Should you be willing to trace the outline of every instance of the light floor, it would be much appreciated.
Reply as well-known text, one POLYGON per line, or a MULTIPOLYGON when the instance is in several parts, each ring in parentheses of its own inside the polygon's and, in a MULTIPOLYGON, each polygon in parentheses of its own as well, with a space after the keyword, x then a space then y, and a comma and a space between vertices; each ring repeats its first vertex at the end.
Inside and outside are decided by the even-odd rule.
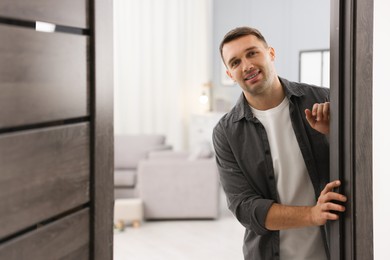
POLYGON ((243 260, 242 245, 244 229, 226 208, 224 197, 221 202, 221 214, 219 219, 215 220, 192 220, 170 221, 151 221, 143 222, 139 228, 134 228, 128 227, 122 232, 115 231, 114 236, 114 260, 218 260, 243 260))

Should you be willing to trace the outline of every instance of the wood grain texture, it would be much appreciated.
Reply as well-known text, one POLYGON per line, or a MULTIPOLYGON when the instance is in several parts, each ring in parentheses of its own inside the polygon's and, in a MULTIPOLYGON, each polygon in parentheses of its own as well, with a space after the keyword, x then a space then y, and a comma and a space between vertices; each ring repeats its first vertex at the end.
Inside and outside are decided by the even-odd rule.
POLYGON ((0 128, 4 128, 84 116, 88 115, 88 87, 87 36, 58 33, 45 33, 13 26, 0 25, 0 33, 1 37, 0 46, 0 96, 0 128))
POLYGON ((88 0, 69 0, 65 1, 51 0, 35 0, 31 1, 21 0, 0 0, 0 16, 9 18, 13 18, 32 21, 43 21, 61 25, 83 28, 88 28, 88 18, 87 14, 88 4, 88 0))
MULTIPOLYGON (((341 64, 342 58, 340 58, 340 49, 343 43, 341 41, 342 35, 340 31, 343 28, 340 28, 340 0, 331 0, 331 7, 330 44, 330 95, 331 111, 330 134, 330 180, 341 179, 342 156, 342 140, 340 134, 342 130, 340 127, 342 123, 342 110, 340 107, 342 104, 342 89, 340 86, 340 82, 341 64)), ((341 231, 341 221, 328 222, 329 236, 329 247, 331 259, 338 260, 341 258, 342 239, 340 235, 341 231)))
POLYGON ((341 255, 340 260, 345 259, 354 259, 354 247, 355 239, 353 235, 355 230, 354 221, 355 204, 354 189, 354 148, 353 137, 354 107, 353 109, 354 102, 353 98, 354 94, 354 78, 353 78, 355 54, 353 34, 354 32, 353 24, 354 14, 354 0, 346 0, 341 1, 342 9, 341 39, 342 43, 342 50, 340 53, 340 59, 341 65, 340 78, 341 82, 340 86, 341 96, 340 106, 341 120, 339 125, 340 129, 341 142, 340 167, 339 171, 342 183, 342 187, 339 191, 347 196, 348 200, 346 204, 346 211, 341 216, 342 231, 340 234, 340 247, 341 255))
POLYGON ((108 260, 113 259, 113 205, 114 207, 113 186, 113 68, 113 40, 112 36, 113 30, 113 0, 105 0, 103 1, 94 1, 94 5, 92 11, 94 13, 93 26, 95 30, 93 34, 94 52, 92 55, 94 58, 93 68, 94 74, 94 96, 93 131, 94 148, 93 152, 94 160, 94 177, 91 191, 94 205, 93 212, 93 237, 92 258, 96 260, 108 260))
POLYGON ((0 245, 0 259, 19 260, 31 260, 54 259, 70 259, 85 260, 89 259, 88 249, 89 241, 89 209, 85 209, 68 216, 47 225, 40 227, 35 230, 7 242, 7 243, 0 245))
MULTIPOLYGON (((340 26, 336 28, 332 27, 333 33, 340 35, 339 44, 330 50, 338 53, 339 59, 337 64, 331 62, 331 66, 335 66, 339 71, 333 71, 337 89, 333 90, 334 97, 332 101, 338 101, 339 109, 332 113, 332 118, 336 115, 338 119, 332 119, 335 124, 331 129, 331 137, 339 138, 339 142, 333 142, 332 152, 340 154, 333 161, 333 174, 339 174, 343 184, 342 191, 348 198, 346 205, 347 211, 342 216, 340 228, 331 230, 330 234, 331 246, 331 259, 373 259, 373 234, 372 197, 372 55, 373 49, 372 45, 373 31, 373 0, 347 0, 343 1, 333 0, 333 4, 339 1, 340 13, 340 26)), ((332 107, 336 104, 332 103, 332 107)))
POLYGON ((90 249, 90 245, 89 243, 85 245, 84 246, 61 258, 61 260, 85 260, 90 259, 90 253, 89 255, 90 249))
POLYGON ((355 223, 356 227, 355 232, 356 239, 355 246, 355 255, 357 260, 369 260, 374 258, 373 247, 373 185, 372 176, 373 172, 372 141, 372 102, 373 80, 373 0, 360 0, 356 2, 356 40, 355 83, 356 81, 355 102, 356 118, 354 127, 355 131, 355 176, 355 202, 355 223))
POLYGON ((0 135, 0 224, 0 238, 2 238, 85 203, 89 201, 89 130, 87 122, 68 126, 64 126, 0 135))

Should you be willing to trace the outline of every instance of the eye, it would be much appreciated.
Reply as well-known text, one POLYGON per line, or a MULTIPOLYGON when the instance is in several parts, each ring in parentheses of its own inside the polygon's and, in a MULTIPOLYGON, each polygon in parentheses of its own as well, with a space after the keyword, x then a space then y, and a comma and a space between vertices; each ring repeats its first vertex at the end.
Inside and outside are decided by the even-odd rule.
POLYGON ((248 51, 248 56, 251 57, 255 56, 255 55, 258 53, 254 51, 250 51, 249 53, 248 51))
POLYGON ((239 65, 239 60, 235 60, 231 62, 230 66, 233 68, 239 65))

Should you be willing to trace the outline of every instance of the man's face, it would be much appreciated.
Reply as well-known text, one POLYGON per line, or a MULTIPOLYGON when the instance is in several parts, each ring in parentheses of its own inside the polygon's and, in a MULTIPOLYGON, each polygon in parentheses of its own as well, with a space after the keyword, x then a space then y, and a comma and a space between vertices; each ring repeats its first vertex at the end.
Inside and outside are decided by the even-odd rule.
POLYGON ((248 35, 239 38, 227 43, 223 46, 222 52, 224 61, 227 67, 227 74, 242 87, 245 93, 255 96, 263 93, 271 88, 274 79, 276 75, 273 62, 275 58, 275 54, 274 49, 268 46, 253 35, 248 35))

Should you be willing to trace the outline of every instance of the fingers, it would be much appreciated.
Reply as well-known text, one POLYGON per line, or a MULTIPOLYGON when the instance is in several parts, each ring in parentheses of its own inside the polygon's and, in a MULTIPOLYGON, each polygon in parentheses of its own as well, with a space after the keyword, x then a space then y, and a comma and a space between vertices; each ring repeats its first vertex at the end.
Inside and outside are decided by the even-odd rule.
POLYGON ((335 220, 339 219, 339 214, 338 216, 337 212, 343 212, 346 210, 344 206, 333 203, 325 203, 327 204, 317 205, 319 211, 316 224, 322 225, 326 223, 329 220, 335 220))
MULTIPOLYGON (((315 118, 316 121, 320 121, 324 120, 325 121, 329 120, 330 116, 330 103, 328 102, 324 102, 326 103, 315 103, 312 108, 311 113, 312 118, 315 118)), ((306 117, 308 117, 308 115, 305 109, 306 117)))
POLYGON ((305 109, 304 113, 305 111, 306 118, 310 126, 317 131, 323 134, 329 134, 330 118, 330 105, 329 101, 324 103, 315 103, 312 108, 312 110, 309 109, 305 109))
POLYGON ((325 212, 334 211, 343 212, 345 211, 345 207, 339 204, 333 202, 345 202, 347 201, 347 197, 343 195, 336 192, 333 192, 333 189, 338 187, 342 184, 339 180, 335 180, 335 181, 328 183, 323 190, 320 195, 317 202, 318 206, 320 207, 322 211, 327 211, 325 212))
POLYGON ((328 220, 338 220, 339 218, 340 217, 336 214, 331 213, 327 212, 323 213, 324 216, 323 217, 328 220))
POLYGON ((323 115, 325 120, 329 120, 330 118, 330 102, 325 102, 323 105, 323 115))
POLYGON ((317 205, 314 206, 312 218, 316 225, 321 225, 325 224, 329 220, 335 220, 339 219, 338 213, 344 212, 346 210, 345 206, 338 204, 338 203, 347 201, 347 197, 334 191, 334 189, 340 187, 341 183, 340 180, 336 180, 327 184, 322 191, 317 201, 317 205))
POLYGON ((314 225, 323 225, 329 220, 338 220, 339 218, 338 212, 342 212, 346 211, 344 206, 333 203, 326 203, 324 204, 319 204, 312 208, 312 220, 314 225))
POLYGON ((315 116, 312 115, 312 113, 309 109, 305 109, 305 112, 306 118, 312 128, 314 128, 314 126, 316 122, 316 120, 315 116))
POLYGON ((327 184, 323 190, 322 189, 321 195, 323 195, 327 193, 332 191, 335 188, 339 187, 341 184, 342 183, 338 180, 334 180, 336 181, 333 181, 327 184))
POLYGON ((344 212, 345 211, 345 207, 341 205, 334 203, 324 203, 326 204, 322 204, 321 207, 322 210, 327 212, 332 211, 344 212))
POLYGON ((346 196, 343 195, 335 192, 330 192, 323 195, 322 195, 318 198, 318 202, 321 203, 325 203, 331 201, 335 201, 346 202, 347 200, 346 196))

